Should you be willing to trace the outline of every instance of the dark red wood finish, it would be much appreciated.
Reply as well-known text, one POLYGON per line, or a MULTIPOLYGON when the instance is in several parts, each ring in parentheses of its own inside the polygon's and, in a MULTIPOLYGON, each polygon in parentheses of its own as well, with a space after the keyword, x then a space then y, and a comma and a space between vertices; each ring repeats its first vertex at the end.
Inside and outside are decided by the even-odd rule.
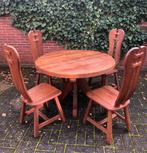
POLYGON ((39 129, 59 119, 63 119, 61 120, 65 121, 65 119, 60 103, 58 99, 58 96, 61 95, 61 91, 54 87, 46 83, 42 83, 28 90, 27 90, 23 79, 21 70, 20 65, 20 59, 19 55, 17 51, 13 46, 7 45, 5 43, 4 48, 5 57, 6 59, 8 64, 12 75, 12 79, 14 83, 15 86, 20 93, 22 97, 21 96, 22 105, 20 117, 20 123, 23 123, 26 115, 28 115, 32 113, 34 114, 34 137, 37 137, 39 134, 39 129), (46 115, 41 112, 41 108, 42 109, 44 104, 48 104, 46 103, 51 100, 54 99, 57 106, 57 108, 59 112, 57 115, 49 119, 46 115), (41 123, 39 123, 39 117, 41 117, 44 121, 41 123), (26 110, 26 105, 30 105, 28 106, 32 107, 28 110, 26 110))
POLYGON ((110 55, 96 51, 76 50, 64 50, 62 51, 58 51, 52 52, 45 54, 39 58, 35 61, 36 68, 41 72, 47 75, 52 76, 64 78, 74 79, 81 78, 88 78, 88 77, 100 75, 112 70, 115 66, 115 62, 113 58, 110 55))
MULTIPOLYGON (((122 29, 112 29, 109 33, 109 47, 108 54, 114 58, 116 63, 116 67, 119 63, 120 59, 120 54, 121 50, 122 42, 124 38, 125 33, 124 32, 122 29)), ((105 85, 107 82, 107 76, 112 75, 114 76, 114 81, 118 90, 120 88, 119 86, 118 73, 117 75, 118 71, 117 68, 114 68, 114 69, 108 72, 104 75, 100 76, 102 77, 101 82, 102 85, 105 85)), ((90 78, 89 82, 91 85, 92 78, 90 78)))
POLYGON ((86 81, 82 78, 87 78, 89 77, 101 75, 106 73, 111 70, 115 67, 115 61, 110 55, 103 53, 95 51, 77 50, 68 50, 64 51, 57 51, 46 54, 42 56, 35 61, 36 68, 41 72, 44 74, 51 76, 59 77, 64 78, 68 78, 69 80, 66 85, 61 96, 62 99, 64 99, 72 89, 73 91, 73 116, 76 117, 77 115, 77 93, 78 87, 82 89, 84 93, 88 91, 89 87, 87 86, 86 81))
POLYGON ((107 135, 107 141, 110 145, 112 142, 112 138, 113 140, 112 133, 112 118, 118 117, 126 122, 127 127, 130 132, 131 126, 129 111, 128 112, 129 107, 130 99, 134 92, 139 78, 141 68, 145 58, 147 48, 143 46, 139 47, 141 48, 133 48, 126 54, 124 64, 124 74, 123 78, 122 85, 119 91, 114 88, 110 86, 106 85, 100 88, 95 89, 87 92, 87 95, 90 99, 89 103, 84 116, 83 122, 86 123, 87 120, 89 122, 98 128, 102 131, 107 135), (92 106, 92 103, 95 103, 103 107, 107 110, 108 110, 108 117, 98 122, 93 119, 90 118, 89 113, 92 106), (121 115, 116 111, 121 109, 125 110, 124 111, 124 116, 121 115))
MULTIPOLYGON (((112 29, 109 34, 109 47, 108 54, 112 56, 112 58, 113 56, 116 62, 116 67, 119 63, 120 59, 121 48, 125 33, 124 32, 122 29, 112 29)), ((105 75, 101 76, 105 78, 102 78, 103 82, 103 84, 106 84, 106 77, 109 75, 114 75, 114 81, 116 85, 116 88, 119 89, 120 87, 118 77, 118 71, 116 68, 114 69, 106 74, 107 75, 103 76, 105 75)))
POLYGON ((112 56, 112 58, 113 56, 116 62, 116 65, 119 64, 120 59, 120 55, 122 43, 124 38, 125 33, 124 32, 122 29, 112 29, 109 34, 109 47, 108 54, 112 56))
MULTIPOLYGON (((30 45, 33 59, 34 63, 38 58, 39 57, 43 55, 43 48, 42 35, 41 31, 37 30, 31 30, 31 32, 30 30, 28 34, 28 38, 30 45)), ((36 73, 37 71, 37 84, 39 84, 40 80, 40 76, 41 78, 40 74, 41 74, 37 69, 36 73)), ((51 85, 51 79, 49 76, 49 82, 51 85)))

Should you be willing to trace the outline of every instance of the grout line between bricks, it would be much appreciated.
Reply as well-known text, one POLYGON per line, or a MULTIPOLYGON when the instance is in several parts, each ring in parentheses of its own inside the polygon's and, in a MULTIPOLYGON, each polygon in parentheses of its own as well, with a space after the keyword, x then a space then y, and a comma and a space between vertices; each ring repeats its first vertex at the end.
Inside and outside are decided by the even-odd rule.
POLYGON ((57 143, 55 145, 54 153, 56 152, 56 146, 58 143, 62 130, 61 130, 63 126, 63 123, 61 123, 60 129, 58 134, 57 143))
POLYGON ((31 123, 25 132, 21 139, 16 147, 16 148, 13 153, 18 153, 16 152, 24 137, 30 128, 31 127, 31 123))
POLYGON ((14 151, 15 147, 8 147, 0 146, 0 148, 9 149, 13 149, 14 151))
POLYGON ((42 134, 39 139, 35 147, 34 153, 36 153, 36 152, 38 149, 37 148, 39 144, 42 139, 44 134, 42 134))
POLYGON ((49 139, 48 140, 48 144, 50 144, 50 140, 53 130, 52 128, 50 131, 49 139))
POLYGON ((63 153, 65 153, 66 152, 67 144, 64 145, 64 149, 63 153))

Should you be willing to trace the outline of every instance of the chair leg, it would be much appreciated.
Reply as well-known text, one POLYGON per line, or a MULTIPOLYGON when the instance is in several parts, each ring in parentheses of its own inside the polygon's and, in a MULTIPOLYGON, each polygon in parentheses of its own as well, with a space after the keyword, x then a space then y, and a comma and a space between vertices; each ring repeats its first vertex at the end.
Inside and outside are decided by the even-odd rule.
POLYGON ((88 83, 90 86, 92 82, 92 78, 89 78, 88 83))
POLYGON ((107 84, 107 75, 105 74, 101 76, 101 86, 103 86, 107 84))
POLYGON ((107 126, 107 142, 108 144, 112 144, 113 137, 112 132, 112 111, 109 111, 108 109, 108 113, 107 126))
POLYGON ((78 96, 77 93, 78 91, 77 82, 73 82, 73 109, 72 113, 74 118, 77 117, 78 114, 77 109, 77 104, 78 106, 77 101, 78 96))
POLYGON ((39 133, 39 114, 38 109, 39 108, 35 107, 34 114, 34 137, 38 137, 39 133))
POLYGON ((26 113, 25 115, 26 104, 22 101, 21 111, 20 116, 20 123, 23 124, 24 122, 25 117, 26 113))
POLYGON ((47 109, 48 111, 48 102, 44 103, 43 105, 46 111, 47 109))
POLYGON ((117 72, 115 73, 114 74, 114 80, 117 87, 117 90, 121 89, 120 88, 118 76, 117 72))
POLYGON ((38 85, 40 82, 40 78, 41 74, 37 73, 36 74, 36 84, 38 85))
POLYGON ((68 79, 62 78, 62 82, 65 84, 67 80, 68 79))
POLYGON ((92 104, 92 100, 90 98, 90 100, 87 107, 86 111, 84 116, 83 123, 86 124, 87 118, 90 112, 90 111, 92 104))
POLYGON ((128 131, 131 131, 131 124, 129 111, 129 107, 128 106, 124 108, 124 110, 125 120, 128 131))
POLYGON ((61 106, 59 101, 58 97, 55 97, 55 100, 57 108, 59 112, 61 118, 64 123, 65 121, 65 117, 61 106))
POLYGON ((48 77, 48 82, 51 86, 52 84, 52 79, 49 75, 48 77))

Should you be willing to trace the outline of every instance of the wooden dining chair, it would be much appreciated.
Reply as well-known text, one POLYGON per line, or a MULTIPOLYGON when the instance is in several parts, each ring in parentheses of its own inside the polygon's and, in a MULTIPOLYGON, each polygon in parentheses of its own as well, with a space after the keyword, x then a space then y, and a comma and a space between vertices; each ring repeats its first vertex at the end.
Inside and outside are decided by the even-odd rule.
MULTIPOLYGON (((36 59, 37 61, 37 58, 43 55, 43 47, 42 36, 42 32, 38 30, 31 30, 31 32, 30 30, 28 34, 28 38, 30 45, 33 59, 34 63, 36 59)), ((38 71, 40 70, 36 70, 37 75, 37 79, 35 80, 37 80, 37 84, 39 84, 40 80, 41 72, 38 71)), ((48 76, 49 82, 51 85, 51 77, 48 76)))
POLYGON ((88 96, 90 100, 84 116, 83 122, 86 123, 87 121, 89 122, 105 133, 107 137, 107 141, 110 145, 112 142, 113 137, 112 134, 112 119, 116 117, 118 117, 124 121, 125 121, 128 129, 130 132, 131 127, 129 111, 129 107, 130 99, 134 92, 139 78, 141 68, 145 58, 146 51, 147 48, 143 46, 139 47, 141 48, 135 47, 137 48, 133 48, 126 54, 124 62, 124 74, 122 84, 120 91, 116 90, 114 87, 107 85, 104 86, 87 92, 87 96, 88 96), (108 111, 108 116, 102 120, 100 121, 95 121, 94 119, 90 118, 89 113, 91 109, 93 103, 100 105, 108 111), (121 109, 125 110, 124 111, 124 116, 123 116, 116 111, 121 109))
POLYGON ((22 104, 20 116, 20 123, 23 123, 26 115, 32 114, 33 112, 34 116, 34 137, 37 137, 39 134, 39 129, 59 119, 63 119, 61 120, 65 121, 65 119, 58 97, 61 93, 61 91, 56 88, 55 87, 50 85, 51 84, 43 83, 39 84, 28 90, 26 88, 23 78, 20 65, 20 59, 19 55, 17 51, 13 46, 7 45, 5 43, 4 48, 5 57, 9 66, 12 77, 13 82, 17 90, 20 92, 21 96, 21 100, 22 104), (53 117, 49 119, 46 115, 41 112, 42 107, 43 109, 43 104, 53 99, 54 99, 59 113, 53 117), (44 121, 40 123, 39 122, 39 117, 41 117, 44 121), (27 105, 31 107, 30 108, 29 110, 27 109, 26 108, 27 105))
MULTIPOLYGON (((118 66, 120 59, 120 54, 123 38, 124 40, 124 34, 125 34, 123 30, 121 29, 112 29, 109 33, 109 47, 108 54, 114 58, 116 63, 116 67, 118 66)), ((119 87, 118 72, 117 68, 115 68, 109 72, 108 73, 101 76, 101 84, 104 85, 105 85, 107 80, 107 76, 112 75, 114 76, 114 81, 117 89, 121 88, 119 87)), ((89 82, 93 81, 90 78, 89 82)))
POLYGON ((102 75, 102 84, 104 85, 106 84, 106 80, 107 76, 112 75, 114 75, 114 81, 117 89, 121 88, 120 87, 118 77, 118 69, 116 68, 118 65, 120 60, 120 56, 122 43, 123 42, 125 33, 124 32, 122 29, 112 29, 109 34, 109 47, 108 54, 113 57, 114 57, 116 63, 116 67, 111 71, 104 75, 102 75))

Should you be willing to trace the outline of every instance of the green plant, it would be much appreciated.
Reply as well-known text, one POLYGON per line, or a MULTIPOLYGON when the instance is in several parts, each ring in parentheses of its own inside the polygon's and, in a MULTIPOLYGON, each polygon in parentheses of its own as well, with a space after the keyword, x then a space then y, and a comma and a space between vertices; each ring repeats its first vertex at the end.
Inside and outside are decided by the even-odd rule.
POLYGON ((103 8, 103 12, 102 10, 100 17, 101 16, 99 24, 100 25, 97 30, 97 33, 100 33, 100 31, 103 31, 103 33, 107 33, 108 31, 108 29, 119 28, 120 28, 124 29, 125 33, 125 39, 123 45, 123 49, 124 51, 128 51, 128 49, 132 47, 141 45, 146 39, 147 41, 147 34, 143 33, 140 29, 138 24, 142 21, 141 20, 145 19, 145 15, 147 7, 145 4, 143 8, 141 4, 145 3, 143 2, 145 1, 131 0, 127 0, 129 1, 123 0, 118 1, 116 0, 112 0, 110 1, 102 0, 100 4, 100 8, 103 8))
POLYGON ((6 15, 10 13, 10 7, 11 1, 9 0, 5 0, 7 1, 3 0, 1 1, 0 2, 0 16, 6 15))
POLYGON ((147 35, 140 31, 138 24, 143 20, 146 20, 146 5, 144 5, 145 1, 137 0, 90 0, 46 0, 30 1, 24 0, 22 1, 18 0, 9 6, 11 6, 10 13, 12 17, 12 22, 14 26, 23 30, 27 32, 31 29, 38 29, 42 31, 44 39, 54 40, 60 42, 58 43, 64 44, 66 48, 87 49, 100 50, 107 51, 108 47, 108 35, 109 31, 113 28, 120 28, 124 29, 125 33, 125 39, 123 43, 123 51, 126 52, 130 48, 134 46, 139 46, 147 39, 147 35))

